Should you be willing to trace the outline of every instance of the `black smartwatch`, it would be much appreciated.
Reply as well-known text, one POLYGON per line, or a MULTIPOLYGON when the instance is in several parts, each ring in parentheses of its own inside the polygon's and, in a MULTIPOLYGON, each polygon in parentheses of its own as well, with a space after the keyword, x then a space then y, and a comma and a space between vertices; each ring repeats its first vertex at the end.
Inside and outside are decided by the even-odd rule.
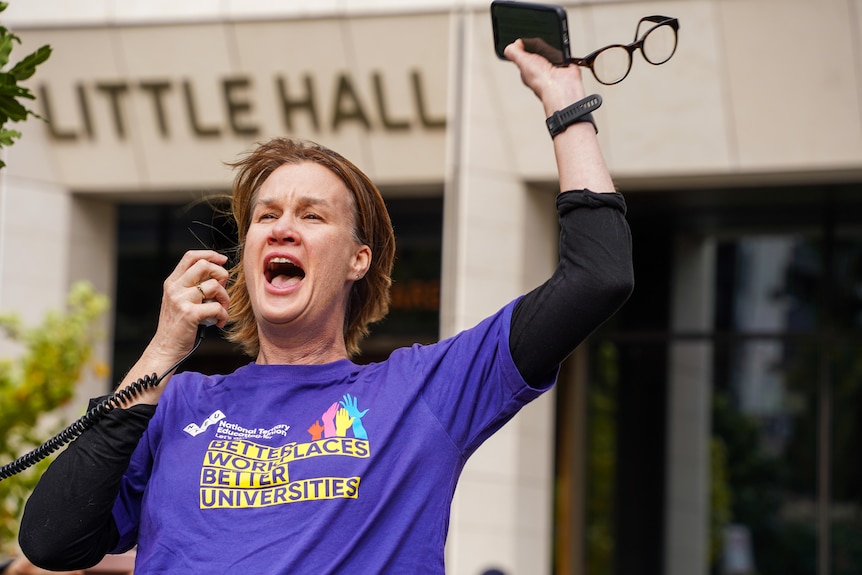
POLYGON ((597 134, 598 130, 591 112, 601 106, 602 102, 601 96, 597 94, 593 94, 561 110, 554 112, 546 121, 547 127, 552 138, 566 130, 567 127, 578 122, 588 122, 592 124, 597 134))

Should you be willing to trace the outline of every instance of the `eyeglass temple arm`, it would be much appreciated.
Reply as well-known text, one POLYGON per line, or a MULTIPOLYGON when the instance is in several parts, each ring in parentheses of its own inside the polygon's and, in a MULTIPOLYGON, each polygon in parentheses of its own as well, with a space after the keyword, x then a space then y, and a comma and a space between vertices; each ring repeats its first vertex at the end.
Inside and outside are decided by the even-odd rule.
POLYGON ((638 42, 640 38, 641 38, 650 32, 650 31, 658 26, 668 24, 669 24, 677 18, 658 15, 642 17, 638 22, 634 38, 634 42, 638 42), (640 26, 645 22, 649 22, 655 24, 642 35, 640 33, 640 26))

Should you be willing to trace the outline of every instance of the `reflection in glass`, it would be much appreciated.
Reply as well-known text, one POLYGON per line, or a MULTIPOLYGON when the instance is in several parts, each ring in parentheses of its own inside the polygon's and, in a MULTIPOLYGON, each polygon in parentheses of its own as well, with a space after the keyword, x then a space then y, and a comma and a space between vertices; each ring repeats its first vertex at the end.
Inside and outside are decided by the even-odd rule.
MULTIPOLYGON (((848 575, 862 573, 862 266, 862 232, 857 209, 836 214, 836 220, 850 219, 852 224, 833 225, 826 220, 788 229, 782 221, 782 232, 739 235, 726 229, 708 239, 718 248, 715 254, 713 326, 676 332, 664 323, 667 309, 653 304, 662 297, 662 278, 675 270, 652 271, 616 320, 629 329, 609 337, 600 329, 590 344, 588 393, 590 400, 586 462, 585 564, 590 573, 658 573, 686 562, 703 561, 692 572, 714 575, 848 575), (678 546, 667 528, 675 521, 681 526, 674 533, 710 525, 709 556, 678 546), (677 393, 709 393, 710 408, 703 412, 664 412, 677 393), (663 464, 661 449, 643 450, 651 437, 667 439, 667 477, 655 473, 663 464), (675 441, 700 449, 701 460, 670 450, 675 441), (679 486, 696 492, 699 499, 679 497, 679 486), (662 557, 652 557, 647 551, 665 545, 662 557), (680 423, 673 431, 649 422, 680 423), (709 494, 709 517, 703 516, 703 497, 709 494), (647 507, 664 493, 668 504, 647 507), (660 541, 649 539, 658 529, 665 529, 660 541), (662 396, 661 402, 649 403, 648 396, 662 396), (650 473, 662 486, 649 485, 650 473)), ((693 286, 673 284, 674 301, 693 286)))
POLYGON ((832 460, 831 502, 829 513, 831 566, 833 575, 848 575, 862 573, 862 467, 859 455, 862 451, 862 343, 856 342, 835 348, 831 353, 834 367, 831 371, 833 387, 832 460))
POLYGON ((749 535, 750 564, 754 572, 813 575, 817 572, 818 470, 821 347, 815 333, 821 321, 818 295, 824 267, 822 244, 800 236, 749 236, 720 246, 718 281, 726 288, 717 307, 716 325, 737 335, 715 347, 715 373, 713 403, 712 537, 717 549, 711 565, 727 570, 734 555, 732 535, 741 531, 749 535))
POLYGON ((587 555, 587 575, 597 575, 615 572, 614 566, 615 546, 615 491, 617 467, 617 399, 617 389, 619 377, 619 360, 617 347, 609 341, 597 346, 595 375, 590 383, 588 396, 589 430, 587 441, 587 452, 589 456, 587 463, 586 549, 587 555))
POLYGON ((774 340, 745 342, 728 345, 729 349, 717 349, 717 357, 725 358, 727 365, 717 367, 717 372, 724 371, 730 376, 725 380, 716 380, 713 398, 713 479, 712 490, 714 562, 727 557, 731 542, 724 537, 735 529, 743 528, 750 534, 752 563, 757 573, 776 573, 798 575, 815 574, 817 507, 816 477, 817 397, 816 378, 810 377, 812 369, 816 369, 816 346, 797 346, 792 355, 784 341, 774 340), (735 374, 754 372, 763 367, 762 357, 778 358, 765 373, 774 384, 764 396, 752 396, 735 374), (788 363, 780 359, 793 357, 788 363))
POLYGON ((831 386, 832 399, 831 446, 832 453, 829 520, 830 540, 829 557, 833 575, 848 575, 862 573, 862 467, 859 456, 862 452, 862 337, 862 238, 858 230, 849 229, 837 237, 834 257, 833 296, 829 301, 832 307, 836 332, 846 334, 827 346, 828 358, 827 371, 831 386))

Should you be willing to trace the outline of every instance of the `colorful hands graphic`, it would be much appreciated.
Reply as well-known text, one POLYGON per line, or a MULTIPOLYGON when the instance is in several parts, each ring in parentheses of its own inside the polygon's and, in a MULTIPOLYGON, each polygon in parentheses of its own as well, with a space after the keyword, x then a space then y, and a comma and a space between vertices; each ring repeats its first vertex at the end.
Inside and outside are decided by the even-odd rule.
POLYGON ((369 409, 359 411, 357 398, 346 393, 340 402, 332 404, 323 414, 320 420, 316 420, 307 430, 310 434, 313 441, 323 438, 340 437, 346 437, 348 429, 352 427, 354 437, 360 439, 369 439, 361 419, 368 413, 369 409))
POLYGON ((346 409, 342 408, 337 411, 335 420, 337 437, 345 437, 348 428, 352 426, 354 419, 351 417, 346 409))
POLYGON ((324 430, 324 426, 319 422, 321 421, 317 420, 307 430, 311 435, 312 442, 318 440, 322 438, 324 430))
POLYGON ((360 411, 357 404, 357 398, 352 396, 349 394, 345 394, 340 402, 343 408, 352 419, 352 424, 354 436, 361 439, 368 439, 367 433, 362 423, 361 419, 369 410, 367 409, 360 411))
POLYGON ((322 416, 324 431, 324 438, 337 437, 335 418, 338 408, 338 403, 333 403, 322 416))

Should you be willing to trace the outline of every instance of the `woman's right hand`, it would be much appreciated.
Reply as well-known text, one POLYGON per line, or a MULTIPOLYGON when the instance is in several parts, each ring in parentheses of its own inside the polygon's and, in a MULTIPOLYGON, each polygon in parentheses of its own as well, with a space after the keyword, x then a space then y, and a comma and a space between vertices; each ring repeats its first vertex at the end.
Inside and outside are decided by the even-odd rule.
MULTIPOLYGON (((164 282, 158 327, 154 336, 141 357, 120 385, 120 389, 140 378, 154 373, 160 375, 182 359, 192 348, 200 325, 212 319, 220 329, 227 323, 229 299, 226 289, 229 273, 223 266, 227 261, 227 256, 211 250, 195 250, 186 252, 173 271, 164 282)), ((164 383, 149 390, 123 407, 127 407, 136 403, 156 403, 164 387, 164 383)))

